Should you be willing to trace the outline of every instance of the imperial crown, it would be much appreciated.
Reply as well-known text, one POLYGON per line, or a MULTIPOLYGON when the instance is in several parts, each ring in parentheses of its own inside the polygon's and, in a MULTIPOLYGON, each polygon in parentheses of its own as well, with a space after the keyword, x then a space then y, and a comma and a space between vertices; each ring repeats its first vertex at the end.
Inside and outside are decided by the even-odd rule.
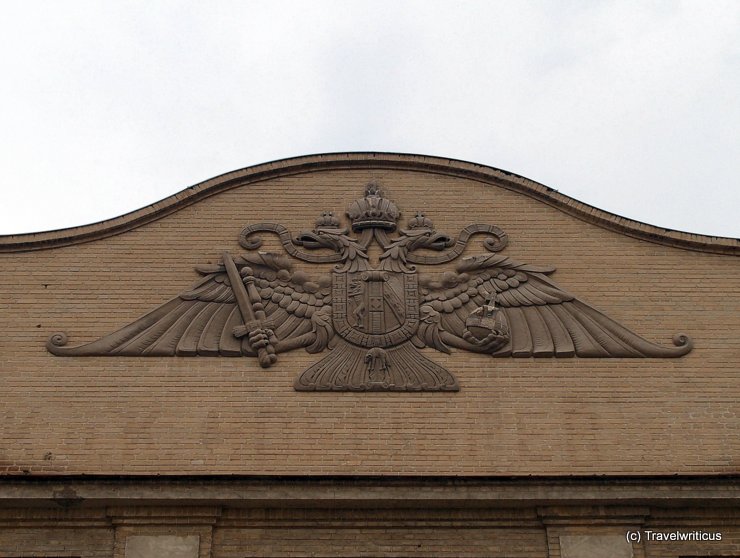
POLYGON ((433 222, 421 212, 417 212, 415 216, 409 220, 408 224, 408 228, 412 230, 414 229, 433 230, 433 222))
POLYGON ((334 229, 339 228, 340 224, 339 219, 335 216, 333 212, 329 211, 324 211, 316 222, 315 230, 334 229))
POLYGON ((396 222, 400 216, 400 212, 395 204, 388 199, 384 198, 382 193, 378 184, 372 182, 367 185, 364 198, 355 201, 348 207, 347 214, 351 222, 353 231, 359 231, 368 228, 377 227, 385 230, 394 231, 396 228, 396 222))

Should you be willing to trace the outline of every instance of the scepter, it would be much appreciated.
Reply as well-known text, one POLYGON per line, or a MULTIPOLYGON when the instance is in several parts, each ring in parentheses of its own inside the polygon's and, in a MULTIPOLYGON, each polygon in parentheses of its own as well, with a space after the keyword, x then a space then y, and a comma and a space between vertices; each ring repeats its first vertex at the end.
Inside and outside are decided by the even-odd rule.
MULTIPOLYGON (((223 261, 244 325, 234 328, 234 335, 239 338, 249 333, 249 341, 252 345, 252 333, 265 327, 264 321, 266 317, 260 296, 251 280, 246 288, 233 260, 228 252, 224 252, 223 261)), ((268 335, 266 339, 262 339, 256 342, 258 357, 260 365, 265 369, 278 360, 268 335)))

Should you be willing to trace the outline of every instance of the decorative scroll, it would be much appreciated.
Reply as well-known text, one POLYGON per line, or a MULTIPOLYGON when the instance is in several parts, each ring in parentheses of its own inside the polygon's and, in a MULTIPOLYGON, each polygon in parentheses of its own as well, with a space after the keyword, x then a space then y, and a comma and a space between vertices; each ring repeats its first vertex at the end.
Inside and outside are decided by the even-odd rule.
POLYGON ((464 228, 460 233, 457 240, 451 249, 439 255, 425 255, 411 253, 418 248, 413 248, 407 256, 408 261, 416 264, 433 265, 444 263, 457 259, 463 252, 466 247, 470 237, 476 234, 487 234, 494 237, 483 240, 483 247, 492 252, 497 252, 503 250, 508 243, 508 235, 498 227, 492 225, 480 224, 472 224, 464 228))
POLYGON ((258 237, 251 236, 258 232, 270 232, 278 235, 285 251, 291 256, 300 260, 313 263, 333 263, 342 261, 345 259, 338 246, 331 242, 331 237, 322 238, 315 234, 316 248, 325 248, 334 250, 335 254, 317 254, 306 252, 297 247, 289 231, 283 225, 270 223, 261 223, 259 224, 251 225, 243 229, 239 236, 239 244, 247 250, 256 250, 260 248, 262 244, 262 240, 258 237))
POLYGON ((395 237, 400 210, 374 183, 367 187, 364 197, 352 203, 348 211, 349 227, 342 227, 333 212, 323 212, 312 229, 293 237, 282 224, 262 223, 244 227, 238 242, 248 252, 234 257, 225 252, 220 263, 196 268, 203 277, 197 285, 123 328, 89 344, 68 348, 66 333, 53 334, 46 344, 50 353, 61 356, 254 356, 264 368, 276 365, 279 353, 302 348, 312 354, 332 348, 331 352, 297 377, 294 388, 299 391, 457 391, 459 383, 451 373, 422 355, 416 348, 430 347, 449 354, 459 349, 499 357, 672 358, 688 354, 694 344, 685 333, 673 336, 673 347, 660 346, 643 338, 561 288, 549 278, 556 269, 522 264, 498 253, 508 245, 508 235, 496 225, 474 224, 464 227, 455 239, 434 229, 432 221, 419 211, 395 237), (474 235, 486 235, 482 245, 490 253, 461 259, 455 270, 437 274, 418 271, 417 265, 434 265, 459 259, 474 235), (316 277, 293 269, 292 259, 316 264, 337 263, 329 274, 316 277), (262 245, 258 232, 277 234, 286 255, 256 252, 262 245), (383 251, 375 265, 371 264, 367 248, 375 240, 383 251))

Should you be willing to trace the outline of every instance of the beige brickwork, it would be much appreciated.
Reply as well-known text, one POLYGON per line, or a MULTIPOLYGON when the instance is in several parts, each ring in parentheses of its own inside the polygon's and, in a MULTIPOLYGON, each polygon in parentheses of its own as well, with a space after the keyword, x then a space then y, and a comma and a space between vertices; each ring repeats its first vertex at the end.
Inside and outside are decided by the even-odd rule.
MULTIPOLYGON (((0 473, 5 476, 70 475, 264 475, 471 476, 733 475, 739 472, 740 259, 735 241, 672 232, 609 217, 539 186, 521 189, 522 179, 500 173, 489 180, 476 175, 462 164, 448 163, 450 173, 426 167, 428 159, 407 157, 405 166, 375 165, 370 155, 358 164, 326 168, 314 159, 283 172, 248 177, 156 219, 141 218, 105 235, 106 225, 85 229, 91 236, 35 235, 34 242, 49 242, 49 248, 19 249, 30 237, 0 238, 0 473), (285 354, 267 371, 251 358, 199 357, 55 357, 44 346, 51 333, 65 331, 72 346, 92 341, 118 329, 189 288, 199 277, 193 267, 218 261, 225 250, 239 255, 238 234, 248 223, 282 223, 294 233, 311 229, 322 210, 343 213, 370 180, 376 180, 402 211, 401 226, 421 209, 439 231, 454 236, 469 223, 494 224, 508 233, 510 244, 502 253, 520 262, 557 267, 552 279, 567 290, 650 341, 671 347, 671 337, 680 331, 694 338, 694 351, 677 359, 494 358, 453 349, 450 355, 423 348, 424 355, 455 373, 462 389, 456 393, 322 393, 293 391, 295 376, 322 357, 299 349, 285 354)), ((366 555, 394 555, 547 556, 546 529, 542 525, 481 530, 342 527, 271 529, 214 526, 212 556, 303 555, 366 555)), ((101 549, 99 554, 75 550, 74 544, 59 542, 69 555, 111 556, 113 529, 80 534, 101 549)), ((0 556, 9 556, 35 535, 24 526, 11 532, 0 530, 0 556)), ((331 265, 298 264, 311 275, 329 274, 331 265)), ((264 250, 283 251, 278 241, 263 233, 264 250)), ((64 541, 70 532, 44 528, 49 539, 64 541)), ((485 253, 482 243, 474 237, 465 255, 485 253)), ((644 556, 662 556, 660 549, 647 544, 644 556)), ((727 545, 736 551, 737 530, 727 545)), ((445 265, 420 270, 438 273, 445 265)))
MULTIPOLYGON (((269 180, 227 191, 154 222, 110 238, 54 249, 2 255, 0 366, 4 396, 1 465, 7 472, 54 473, 430 474, 499 475, 717 473, 737 472, 740 449, 737 397, 740 348, 740 258, 680 249, 641 241, 588 224, 523 195, 475 181, 416 172, 359 170, 316 172, 269 180), (322 210, 344 211, 371 178, 380 182, 408 219, 419 208, 434 220, 436 229, 452 235, 471 222, 492 223, 508 231, 511 241, 504 253, 521 262, 557 266, 557 283, 646 338, 667 345, 677 331, 692 335, 696 349, 680 359, 497 359, 456 350, 450 356, 425 348, 426 355, 455 373, 463 389, 457 393, 299 393, 292 390, 294 377, 319 358, 302 350, 280 355, 278 364, 267 371, 248 358, 54 357, 45 350, 46 338, 55 331, 67 331, 71 345, 89 341, 116 330, 187 289, 198 278, 194 266, 217 261, 225 250, 240 253, 236 235, 247 224, 268 221, 285 224, 295 233, 310 228, 322 210)), ((328 266, 303 265, 311 274, 328 273, 328 266)), ((278 251, 281 246, 265 234, 266 247, 278 251)), ((485 251, 474 240, 467 253, 485 251)))

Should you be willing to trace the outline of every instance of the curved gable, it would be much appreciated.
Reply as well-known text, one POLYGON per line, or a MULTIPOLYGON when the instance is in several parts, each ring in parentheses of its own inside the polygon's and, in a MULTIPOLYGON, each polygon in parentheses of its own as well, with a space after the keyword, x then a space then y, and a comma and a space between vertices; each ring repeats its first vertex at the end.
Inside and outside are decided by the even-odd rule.
POLYGON ((334 170, 365 169, 414 171, 468 179, 520 193, 556 208, 569 215, 604 228, 647 241, 688 249, 715 253, 740 254, 740 239, 702 235, 662 228, 625 218, 588 205, 524 177, 495 168, 457 160, 429 156, 371 152, 367 153, 344 153, 313 155, 280 160, 230 172, 195 185, 151 205, 119 217, 88 225, 54 231, 0 236, 0 252, 27 251, 74 244, 109 237, 160 219, 207 198, 232 189, 283 177, 334 170))
MULTIPOLYGON (((8 474, 275 475, 399 475, 516 476, 732 474, 738 452, 736 408, 740 287, 736 240, 666 233, 583 206, 531 181, 485 167, 429 157, 380 154, 348 154, 306 157, 258 166, 210 180, 150 207, 107 222, 76 229, 3 238, 0 313, 0 378, 8 411, 1 428, 5 439, 20 440, 0 453, 0 465, 8 474), (397 230, 386 233, 409 247, 429 219, 435 231, 457 241, 474 229, 456 260, 405 259, 388 274, 392 306, 376 308, 391 325, 385 331, 338 335, 370 318, 352 299, 352 280, 305 286, 357 257, 316 260, 296 258, 289 271, 264 259, 260 251, 285 254, 287 246, 318 254, 337 254, 332 248, 312 252, 310 234, 297 244, 301 232, 356 224, 345 213, 375 179, 400 212, 397 230), (430 361, 424 376, 407 391, 356 390, 364 381, 324 384, 321 360, 334 354, 353 360, 370 375, 382 376, 385 363, 430 361), (264 313, 286 311, 277 340, 293 344, 284 351, 268 338, 256 340, 276 349, 277 361, 263 369, 258 351, 243 343, 253 333, 248 322, 264 322, 250 298, 254 317, 242 315, 224 253, 230 253, 237 273, 255 283, 264 313), (476 353, 463 329, 477 326, 493 290, 508 322, 510 349, 503 344, 476 353), (388 343, 405 348, 384 357, 363 335, 395 335, 388 343), (347 304, 348 311, 324 315, 326 340, 303 304, 321 318, 321 306, 347 304), (348 391, 295 391, 296 380, 309 370, 302 387, 348 387, 348 391), (328 349, 330 333, 355 348, 342 353, 328 349), (636 347, 622 326, 660 349, 636 347), (390 275, 407 274, 402 265, 418 266, 418 277, 407 280, 390 275), (252 226, 264 245, 256 247, 242 231, 252 226), (58 331, 68 334, 67 346, 60 337, 47 352, 47 341, 58 331), (693 338, 693 349, 683 340, 671 341, 680 332, 693 338), (456 266, 467 256, 479 257, 468 268, 456 266), (424 391, 436 373, 440 390, 424 391), (562 309, 529 311, 553 303, 562 309), (272 284, 283 270, 286 284, 272 284)), ((374 268, 383 257, 382 243, 369 243, 367 255, 374 268)), ((417 253, 434 258, 444 252, 427 247, 417 253)), ((366 216, 382 230, 383 215, 366 216)), ((367 229, 359 228, 347 237, 359 239, 367 229)), ((347 274, 368 271, 347 266, 347 274)), ((330 242, 347 240, 332 232, 330 242)))

